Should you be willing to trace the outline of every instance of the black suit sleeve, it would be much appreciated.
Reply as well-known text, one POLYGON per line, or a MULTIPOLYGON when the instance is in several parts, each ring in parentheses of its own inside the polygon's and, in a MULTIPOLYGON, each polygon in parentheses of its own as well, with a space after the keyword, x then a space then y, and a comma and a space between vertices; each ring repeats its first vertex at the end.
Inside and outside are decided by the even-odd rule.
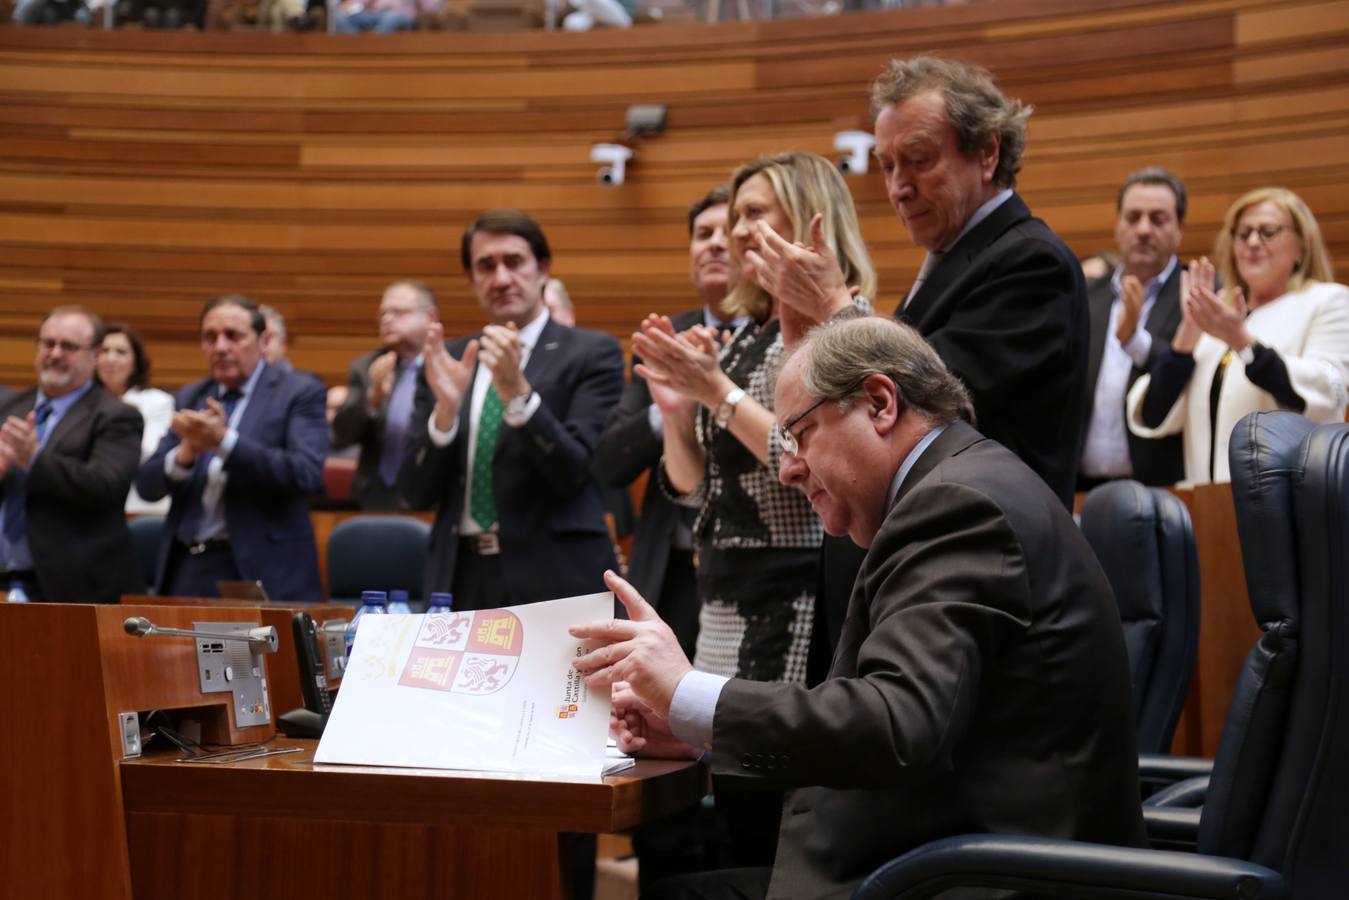
MULTIPOLYGON (((599 482, 608 487, 625 487, 658 463, 663 453, 663 438, 651 429, 649 411, 652 400, 646 381, 633 371, 630 379, 601 436, 595 452, 595 472, 599 482)), ((633 362, 634 370, 640 359, 634 355, 633 362)))
POLYGON ((90 432, 90 443, 86 452, 78 455, 63 453, 51 445, 39 455, 28 475, 27 488, 30 496, 45 496, 76 508, 98 510, 124 503, 139 463, 143 420, 136 408, 120 403, 102 405, 93 414, 96 418, 90 432))
POLYGON ((604 424, 620 398, 624 388, 622 352, 616 340, 606 335, 596 335, 597 339, 585 354, 579 376, 573 384, 566 410, 560 418, 547 402, 541 402, 528 421, 519 427, 526 456, 556 495, 566 497, 574 495, 590 482, 595 450, 604 424))
POLYGON ((373 413, 369 410, 366 397, 369 380, 368 369, 375 357, 364 355, 352 361, 349 367, 348 396, 336 413, 331 428, 333 448, 340 449, 365 442, 367 434, 383 425, 384 407, 373 413))
POLYGON ((711 760, 714 773, 754 775, 785 785, 819 785, 842 789, 898 785, 920 773, 940 768, 965 734, 978 703, 986 668, 998 658, 999 650, 1030 627, 1030 590, 1025 555, 1003 512, 983 494, 969 487, 948 485, 925 496, 913 495, 903 518, 883 526, 867 558, 874 562, 860 574, 869 603, 849 611, 870 619, 857 652, 857 672, 849 677, 833 677, 814 688, 733 679, 724 686, 715 710, 711 760), (787 759, 768 772, 745 771, 745 754, 787 759))

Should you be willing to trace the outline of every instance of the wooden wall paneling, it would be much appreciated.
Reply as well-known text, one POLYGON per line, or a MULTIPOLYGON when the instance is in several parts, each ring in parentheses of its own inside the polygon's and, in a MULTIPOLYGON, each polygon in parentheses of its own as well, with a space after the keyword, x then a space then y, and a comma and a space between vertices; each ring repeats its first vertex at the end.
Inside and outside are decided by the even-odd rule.
MULTIPOLYGON (((369 318, 382 283, 405 276, 429 279, 447 298, 451 328, 468 331, 479 317, 454 262, 454 245, 466 219, 488 205, 515 205, 535 212, 559 248, 555 268, 583 303, 582 320, 624 338, 652 303, 687 306, 682 215, 687 204, 749 156, 790 147, 829 153, 833 130, 866 125, 866 84, 891 54, 935 47, 990 64, 1009 91, 1037 105, 1021 187, 1030 202, 1081 254, 1112 245, 1113 194, 1124 173, 1151 161, 1171 165, 1192 185, 1192 210, 1183 250, 1206 250, 1231 197, 1262 182, 1286 183, 1308 197, 1336 251, 1349 250, 1349 221, 1340 198, 1349 168, 1338 151, 1349 131, 1349 62, 1341 50, 1349 22, 1345 2, 1197 0, 1172 4, 1119 0, 1084 7, 1064 0, 1011 1, 795 21, 633 29, 618 47, 602 34, 404 35, 377 42, 308 36, 0 31, 0 217, 0 338, 28 340, 40 312, 63 300, 87 303, 146 329, 166 388, 199 375, 193 329, 201 300, 221 290, 247 290, 288 313, 300 338, 295 356, 333 384, 343 380, 348 341, 373 333, 369 318), (588 145, 617 136, 628 101, 661 99, 670 106, 668 134, 641 142, 628 184, 606 192, 594 185, 588 145)), ((887 310, 912 280, 916 254, 889 210, 877 177, 851 180, 884 281, 878 305, 887 310)), ((0 361, 0 381, 28 382, 26 355, 0 361)))

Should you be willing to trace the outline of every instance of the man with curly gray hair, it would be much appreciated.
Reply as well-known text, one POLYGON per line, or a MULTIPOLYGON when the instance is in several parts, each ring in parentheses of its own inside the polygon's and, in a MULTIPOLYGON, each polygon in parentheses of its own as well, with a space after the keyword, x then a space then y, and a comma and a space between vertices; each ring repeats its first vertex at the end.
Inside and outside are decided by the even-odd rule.
MULTIPOLYGON (((1070 508, 1087 421, 1089 325, 1085 283, 1075 256, 1015 191, 1032 107, 1002 94, 988 71, 965 62, 927 56, 893 60, 871 87, 877 156, 892 206, 916 245, 928 251, 914 282, 895 310, 896 319, 912 324, 969 390, 980 430, 1019 456, 1070 508)), ((827 539, 823 560, 824 581, 817 603, 808 677, 812 684, 827 670, 862 554, 845 540, 827 539)))

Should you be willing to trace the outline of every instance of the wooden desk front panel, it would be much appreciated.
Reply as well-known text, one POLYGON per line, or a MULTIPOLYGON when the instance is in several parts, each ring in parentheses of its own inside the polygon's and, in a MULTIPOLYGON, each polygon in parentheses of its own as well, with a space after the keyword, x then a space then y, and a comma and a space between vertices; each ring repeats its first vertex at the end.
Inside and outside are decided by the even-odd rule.
POLYGON ((129 851, 137 900, 192 896, 196 900, 217 900, 310 896, 330 898, 396 897, 400 900, 560 898, 558 831, 617 832, 692 805, 705 792, 706 776, 701 768, 687 763, 641 762, 633 775, 594 781, 537 781, 506 776, 425 770, 313 765, 315 742, 278 739, 277 745, 302 747, 306 752, 217 767, 177 763, 165 756, 124 762, 122 769, 129 851))

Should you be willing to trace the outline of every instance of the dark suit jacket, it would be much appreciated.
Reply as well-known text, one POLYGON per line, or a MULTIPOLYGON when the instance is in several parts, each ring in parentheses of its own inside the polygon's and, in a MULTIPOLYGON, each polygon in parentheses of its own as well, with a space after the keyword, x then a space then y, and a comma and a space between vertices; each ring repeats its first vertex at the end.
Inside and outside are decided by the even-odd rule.
MULTIPOLYGON (((671 502, 660 489, 655 470, 663 455, 664 440, 651 431, 648 412, 652 399, 648 383, 634 372, 595 449, 595 471, 602 484, 612 487, 627 487, 644 472, 649 472, 634 540, 628 579, 668 623, 692 620, 696 634, 697 596, 692 590, 686 597, 665 597, 661 594, 677 524, 687 509, 671 502)), ((672 319, 675 329, 680 332, 704 321, 704 311, 700 308, 681 313, 672 319)), ((641 361, 634 355, 633 366, 641 361)))
POLYGON ((336 414, 332 424, 333 446, 338 449, 358 443, 360 449, 358 465, 352 484, 352 496, 364 510, 396 510, 408 508, 398 491, 397 485, 386 486, 380 477, 379 467, 383 444, 388 400, 372 414, 368 407, 366 398, 370 383, 369 368, 374 359, 387 351, 382 348, 356 358, 349 366, 348 397, 336 414))
MULTIPOLYGON (((593 453, 603 424, 624 389, 622 350, 612 337, 593 331, 564 327, 550 319, 545 325, 525 367, 525 376, 542 403, 525 424, 517 429, 503 423, 492 462, 503 575, 512 605, 604 590, 602 572, 616 564, 605 519, 602 493, 592 471, 593 453)), ((447 447, 435 447, 426 431, 435 401, 423 374, 419 379, 418 394, 399 483, 404 498, 415 508, 437 507, 425 584, 428 591, 450 591, 459 548, 458 537, 466 487, 470 402, 462 403, 456 437, 447 447)), ((474 335, 447 342, 448 351, 457 359, 474 335)))
MULTIPOLYGON (((1062 241, 1014 194, 948 251, 907 304, 896 310, 896 318, 914 326, 934 347, 947 366, 969 388, 981 433, 1010 449, 1048 484, 1068 509, 1072 505, 1093 383, 1087 380, 1089 329, 1085 285, 1079 262, 1062 241)), ((863 553, 846 538, 826 538, 823 558, 809 671, 812 684, 817 681, 838 637, 843 610, 863 553)))
MULTIPOLYGON (((1183 439, 1181 435, 1152 440, 1127 432, 1134 479, 1148 485, 1165 486, 1172 485, 1184 479, 1183 439)), ((1111 277, 1097 279, 1089 287, 1090 338, 1088 370, 1088 406, 1086 420, 1089 424, 1095 400, 1095 388, 1107 338, 1110 310, 1115 298, 1111 277)), ((1158 350, 1169 345, 1182 318, 1179 300, 1179 285, 1182 266, 1178 263, 1168 280, 1163 284, 1149 314, 1145 328, 1152 336, 1152 359, 1158 350)), ((1132 368, 1124 395, 1117 400, 1122 415, 1128 390, 1136 380, 1147 371, 1147 366, 1132 368)))
POLYGON ((865 559, 828 680, 814 689, 733 679, 726 684, 717 703, 710 759, 714 773, 735 773, 798 788, 785 799, 772 898, 843 897, 873 868, 912 847, 943 836, 975 832, 1040 835, 1143 847, 1130 680, 1122 631, 1106 576, 1066 510, 1017 458, 964 423, 952 424, 915 462, 865 559))
MULTIPOLYGON (((306 497, 324 491, 322 468, 328 449, 325 389, 313 376, 268 366, 262 373, 238 424, 239 438, 225 464, 224 512, 232 556, 242 579, 261 581, 272 600, 304 601, 321 600, 324 596, 318 569, 316 545, 306 497)), ((169 481, 165 471, 165 458, 181 441, 171 430, 141 468, 135 484, 142 497, 150 501, 172 495, 157 567, 156 585, 164 589, 169 553, 183 515, 189 481, 169 481)), ((181 388, 176 397, 177 409, 203 409, 207 395, 216 385, 208 379, 181 388)))
MULTIPOLYGON (((143 424, 140 413, 95 384, 61 418, 27 472, 26 480, 10 471, 0 486, 6 496, 13 490, 26 489, 27 536, 36 576, 46 600, 61 602, 117 602, 122 593, 143 593, 144 585, 125 515, 126 498, 139 460, 143 424)), ((35 407, 36 387, 0 399, 0 423, 10 415, 22 417, 35 407)))

